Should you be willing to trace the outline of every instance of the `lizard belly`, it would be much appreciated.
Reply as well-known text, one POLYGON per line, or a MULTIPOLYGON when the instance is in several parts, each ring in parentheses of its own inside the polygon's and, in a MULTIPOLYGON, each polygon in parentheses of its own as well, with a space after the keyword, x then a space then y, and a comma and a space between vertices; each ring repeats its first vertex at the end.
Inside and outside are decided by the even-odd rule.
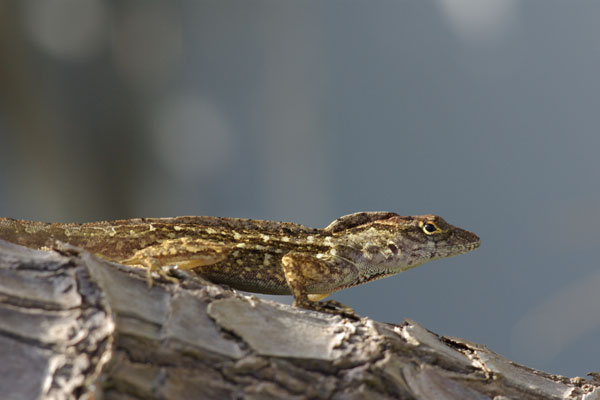
POLYGON ((266 265, 263 259, 258 262, 248 263, 248 260, 243 261, 229 259, 213 265, 198 268, 194 270, 200 276, 214 283, 225 284, 235 289, 251 292, 258 293, 280 295, 290 295, 291 292, 283 273, 280 263, 274 259, 266 265))
POLYGON ((291 293, 286 281, 285 280, 281 281, 278 279, 268 279, 261 276, 257 277, 251 277, 246 274, 242 274, 238 276, 232 276, 228 274, 215 272, 216 273, 208 273, 204 271, 197 272, 197 274, 213 283, 224 284, 234 289, 241 290, 249 292, 276 295, 290 295, 291 293))

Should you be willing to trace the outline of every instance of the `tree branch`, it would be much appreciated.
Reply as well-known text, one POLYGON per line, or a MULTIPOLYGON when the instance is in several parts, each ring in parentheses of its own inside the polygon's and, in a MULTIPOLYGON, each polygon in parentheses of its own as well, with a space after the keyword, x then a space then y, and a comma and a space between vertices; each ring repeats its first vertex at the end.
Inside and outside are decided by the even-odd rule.
POLYGON ((600 399, 600 384, 597 380, 556 376, 518 365, 479 345, 461 339, 437 336, 410 319, 398 325, 381 323, 365 318, 354 320, 299 309, 245 295, 180 272, 180 284, 156 284, 150 291, 146 286, 145 271, 101 260, 80 249, 62 244, 52 251, 38 251, 0 241, 0 392, 5 399, 32 399, 36 398, 155 399, 275 398, 348 399, 385 398, 392 399, 600 399))

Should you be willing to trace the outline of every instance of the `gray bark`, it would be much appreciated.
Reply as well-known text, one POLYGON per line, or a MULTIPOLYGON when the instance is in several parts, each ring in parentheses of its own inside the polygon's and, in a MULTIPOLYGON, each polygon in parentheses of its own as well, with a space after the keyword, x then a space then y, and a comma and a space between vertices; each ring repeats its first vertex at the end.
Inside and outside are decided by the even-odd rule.
POLYGON ((0 391, 2 399, 218 399, 223 398, 258 399, 508 399, 600 399, 599 380, 556 376, 515 364, 483 346, 460 339, 436 335, 409 319, 398 325, 381 323, 365 318, 355 320, 303 310, 245 295, 180 273, 180 284, 157 284, 149 291, 143 270, 104 261, 74 247, 63 245, 52 251, 38 251, 0 241, 0 391))

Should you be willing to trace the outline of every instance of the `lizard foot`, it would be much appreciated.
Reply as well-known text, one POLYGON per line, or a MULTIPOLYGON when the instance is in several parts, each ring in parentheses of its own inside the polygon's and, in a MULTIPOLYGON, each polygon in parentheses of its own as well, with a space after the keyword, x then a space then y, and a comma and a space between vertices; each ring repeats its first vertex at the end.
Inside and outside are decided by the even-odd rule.
POLYGON ((159 276, 161 278, 167 281, 175 284, 180 283, 180 279, 179 279, 171 274, 177 270, 172 267, 157 267, 153 268, 147 268, 147 282, 148 288, 152 288, 153 281, 152 272, 156 272, 159 276))
POLYGON ((340 302, 333 300, 328 300, 317 303, 319 306, 324 308, 326 312, 343 316, 348 318, 359 319, 359 317, 356 313, 354 309, 340 302))
POLYGON ((347 306, 340 302, 333 300, 329 300, 327 301, 318 302, 308 301, 295 301, 293 305, 302 308, 311 310, 335 315, 339 315, 346 318, 356 319, 360 319, 360 318, 351 307, 347 306))

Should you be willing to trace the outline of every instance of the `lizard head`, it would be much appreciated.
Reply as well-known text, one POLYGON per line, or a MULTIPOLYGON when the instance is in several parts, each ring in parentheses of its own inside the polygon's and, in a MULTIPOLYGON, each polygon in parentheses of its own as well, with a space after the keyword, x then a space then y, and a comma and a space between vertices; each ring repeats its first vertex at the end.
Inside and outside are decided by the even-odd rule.
POLYGON ((480 244, 480 238, 473 233, 450 224, 440 217, 432 214, 417 216, 401 216, 395 213, 381 212, 370 212, 366 213, 357 213, 342 217, 331 223, 325 230, 339 237, 344 247, 360 251, 360 262, 366 269, 383 270, 389 273, 395 273, 412 268, 432 260, 450 257, 466 253, 476 249, 480 244))
POLYGON ((471 232, 447 223, 443 218, 430 214, 425 215, 407 217, 395 216, 377 222, 383 226, 387 226, 392 232, 396 231, 396 236, 390 237, 389 247, 393 243, 398 247, 398 253, 404 253, 401 257, 408 263, 407 267, 411 268, 431 260, 450 257, 470 252, 480 246, 480 240, 478 236, 471 232))

